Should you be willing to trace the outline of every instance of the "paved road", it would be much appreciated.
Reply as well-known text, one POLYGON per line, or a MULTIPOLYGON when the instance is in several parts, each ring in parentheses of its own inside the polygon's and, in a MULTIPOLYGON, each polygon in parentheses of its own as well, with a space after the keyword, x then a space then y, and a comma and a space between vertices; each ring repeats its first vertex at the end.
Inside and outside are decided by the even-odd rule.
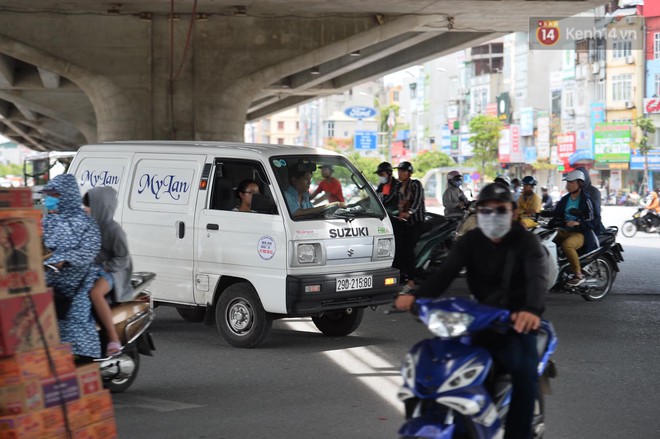
MULTIPOLYGON (((402 417, 401 408, 395 398, 400 360, 413 342, 427 336, 427 330, 407 315, 385 315, 381 310, 367 312, 362 326, 351 337, 329 338, 318 333, 308 319, 275 321, 273 333, 262 347, 250 350, 235 349, 228 346, 214 328, 185 322, 171 309, 160 307, 153 328, 158 350, 155 357, 144 359, 140 376, 129 392, 114 397, 120 437, 125 438, 394 438, 402 417)), ((560 376, 553 382, 554 394, 547 398, 548 439, 568 438, 573 439, 660 438, 660 421, 657 416, 660 394, 654 391, 660 381, 659 357, 656 339, 660 325, 660 290, 651 273, 658 273, 660 236, 639 235, 632 239, 621 238, 626 258, 612 294, 601 303, 587 302, 576 296, 552 295, 548 297, 547 317, 553 321, 559 334, 560 344, 556 357, 560 376)), ((605 224, 619 225, 634 212, 634 208, 605 207, 605 224)))

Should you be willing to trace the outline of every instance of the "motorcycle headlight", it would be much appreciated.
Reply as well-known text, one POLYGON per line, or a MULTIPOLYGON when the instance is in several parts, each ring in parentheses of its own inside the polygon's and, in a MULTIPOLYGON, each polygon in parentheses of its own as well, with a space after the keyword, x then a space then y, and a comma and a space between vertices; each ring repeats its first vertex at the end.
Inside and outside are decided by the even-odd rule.
POLYGON ((427 326, 430 331, 439 337, 458 337, 464 335, 474 319, 473 316, 465 313, 455 312, 450 312, 439 310, 433 310, 429 316, 427 326))

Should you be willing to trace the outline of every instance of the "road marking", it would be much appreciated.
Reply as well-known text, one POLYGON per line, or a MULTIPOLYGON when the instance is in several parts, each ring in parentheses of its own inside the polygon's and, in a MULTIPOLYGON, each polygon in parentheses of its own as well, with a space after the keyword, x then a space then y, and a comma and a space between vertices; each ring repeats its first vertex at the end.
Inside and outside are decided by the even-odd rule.
POLYGON ((175 401, 124 394, 123 395, 115 397, 113 402, 115 409, 128 409, 137 407, 160 412, 169 412, 173 411, 191 409, 203 407, 202 405, 191 404, 175 401))
MULTIPOLYGON (((399 373, 399 366, 391 364, 365 347, 355 347, 345 349, 326 351, 322 353, 336 364, 355 377, 398 411, 403 414, 403 405, 397 397, 398 390, 402 382, 399 373)), ((314 324, 309 321, 300 321, 286 321, 285 324, 293 330, 304 331, 318 331, 314 324)))

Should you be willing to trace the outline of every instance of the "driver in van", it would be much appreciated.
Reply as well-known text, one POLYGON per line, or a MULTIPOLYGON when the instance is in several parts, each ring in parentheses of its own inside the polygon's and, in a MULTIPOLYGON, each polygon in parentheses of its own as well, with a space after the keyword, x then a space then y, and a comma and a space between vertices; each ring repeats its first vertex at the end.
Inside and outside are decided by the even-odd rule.
POLYGON ((331 203, 322 206, 314 207, 310 200, 309 190, 312 178, 312 173, 316 168, 316 164, 299 162, 290 169, 289 176, 289 187, 283 192, 287 204, 293 217, 298 217, 309 214, 321 212, 331 206, 342 206, 345 204, 340 202, 331 203))

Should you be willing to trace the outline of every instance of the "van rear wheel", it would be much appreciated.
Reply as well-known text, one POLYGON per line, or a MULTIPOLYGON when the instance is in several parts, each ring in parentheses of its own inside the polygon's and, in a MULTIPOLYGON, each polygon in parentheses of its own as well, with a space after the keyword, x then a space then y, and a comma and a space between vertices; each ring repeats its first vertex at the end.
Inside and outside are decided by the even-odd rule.
POLYGON ((326 312, 317 316, 312 316, 313 323, 324 335, 339 337, 349 335, 357 329, 361 323, 364 313, 364 308, 350 308, 346 309, 326 312))
POLYGON ((235 347, 248 348, 254 347, 261 343, 268 335, 272 326, 272 316, 264 310, 257 293, 251 285, 244 283, 237 283, 227 288, 221 295, 216 306, 215 314, 217 327, 227 342, 235 347))

